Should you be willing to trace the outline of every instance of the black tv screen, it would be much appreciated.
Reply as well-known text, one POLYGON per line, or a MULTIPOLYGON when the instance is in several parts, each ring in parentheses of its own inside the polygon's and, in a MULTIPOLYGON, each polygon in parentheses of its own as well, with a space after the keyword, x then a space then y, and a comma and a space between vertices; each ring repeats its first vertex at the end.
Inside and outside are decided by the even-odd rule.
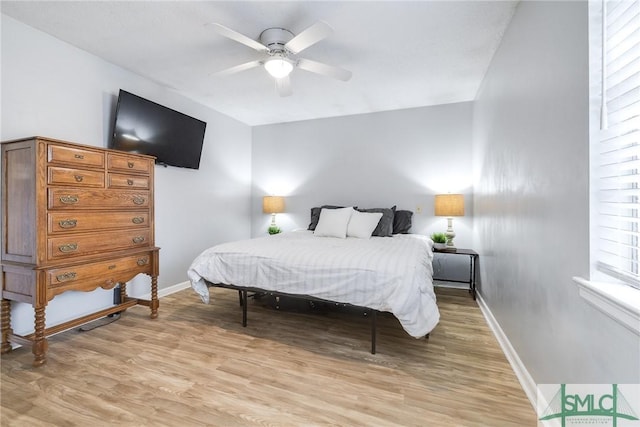
POLYGON ((161 164, 187 168, 198 169, 200 161, 206 126, 205 122, 143 98, 120 89, 116 110, 112 136, 107 147, 118 150, 156 156, 156 163, 161 164))

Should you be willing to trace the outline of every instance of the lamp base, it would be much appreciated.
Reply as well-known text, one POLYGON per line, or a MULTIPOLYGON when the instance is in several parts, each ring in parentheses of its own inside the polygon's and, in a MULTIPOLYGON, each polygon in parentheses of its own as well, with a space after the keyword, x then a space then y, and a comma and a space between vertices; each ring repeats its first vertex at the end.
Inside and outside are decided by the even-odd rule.
POLYGON ((455 250, 456 248, 453 242, 453 238, 454 239, 456 235, 454 231, 453 232, 452 223, 453 219, 454 218, 451 217, 447 218, 448 222, 448 226, 446 232, 444 233, 447 240, 446 241, 445 246, 446 244, 446 249, 451 249, 455 250))

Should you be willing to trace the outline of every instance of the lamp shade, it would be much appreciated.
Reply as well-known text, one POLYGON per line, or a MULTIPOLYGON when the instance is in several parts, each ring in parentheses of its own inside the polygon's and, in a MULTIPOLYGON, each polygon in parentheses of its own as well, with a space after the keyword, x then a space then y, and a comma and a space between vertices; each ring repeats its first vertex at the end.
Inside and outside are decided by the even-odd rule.
POLYGON ((448 217, 459 216, 464 216, 464 196, 461 194, 440 194, 435 196, 435 216, 444 216, 448 217))
POLYGON ((271 214, 284 212, 285 205, 284 202, 284 197, 280 196, 264 196, 263 199, 263 212, 271 214))

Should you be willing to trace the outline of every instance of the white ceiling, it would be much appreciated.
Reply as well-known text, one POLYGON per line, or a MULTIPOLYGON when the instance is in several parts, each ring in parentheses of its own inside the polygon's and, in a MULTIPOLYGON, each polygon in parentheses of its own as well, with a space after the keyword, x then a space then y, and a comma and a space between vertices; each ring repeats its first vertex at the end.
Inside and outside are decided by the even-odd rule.
POLYGON ((131 71, 175 90, 186 96, 249 125, 257 125, 416 107, 473 100, 493 55, 514 12, 517 2, 501 1, 276 1, 72 1, 4 1, 0 3, 2 13, 131 71), (248 47, 223 37, 204 24, 217 22, 255 39, 268 27, 284 27, 297 34, 320 19, 335 29, 332 35, 305 50, 299 56, 352 70, 353 78, 345 83, 295 68, 291 76, 293 96, 278 97, 272 79, 262 67, 225 77, 212 76, 211 73, 245 62, 260 58, 260 54, 248 47))

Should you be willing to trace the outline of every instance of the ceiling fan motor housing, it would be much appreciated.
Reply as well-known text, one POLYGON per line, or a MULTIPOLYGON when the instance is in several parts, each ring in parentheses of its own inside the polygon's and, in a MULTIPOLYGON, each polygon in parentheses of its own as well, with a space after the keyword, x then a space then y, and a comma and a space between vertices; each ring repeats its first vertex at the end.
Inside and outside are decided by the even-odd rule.
POLYGON ((277 53, 289 53, 285 48, 285 44, 291 40, 295 36, 292 32, 286 29, 282 28, 275 27, 273 28, 269 28, 265 30, 260 34, 259 39, 262 44, 270 49, 270 54, 277 53))

